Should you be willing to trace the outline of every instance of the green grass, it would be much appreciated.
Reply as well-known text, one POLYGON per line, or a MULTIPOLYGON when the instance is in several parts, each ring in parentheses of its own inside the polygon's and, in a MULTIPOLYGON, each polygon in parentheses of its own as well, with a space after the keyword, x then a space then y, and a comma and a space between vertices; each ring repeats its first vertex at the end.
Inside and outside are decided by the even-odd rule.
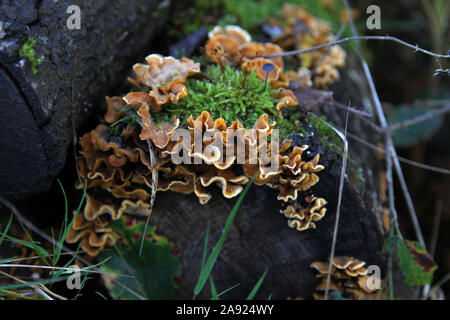
MULTIPOLYGON (((0 285, 0 297, 17 297, 21 298, 23 295, 16 290, 23 288, 30 287, 37 285, 52 284, 56 282, 67 280, 70 276, 63 276, 64 273, 68 273, 66 269, 51 269, 59 265, 62 252, 62 247, 66 237, 77 215, 80 211, 84 202, 86 191, 86 186, 84 187, 82 198, 74 214, 73 218, 69 220, 69 213, 68 200, 64 188, 58 178, 57 181, 61 188, 64 199, 65 207, 63 223, 60 230, 58 238, 56 240, 52 229, 52 233, 54 241, 53 245, 52 252, 48 252, 44 247, 34 240, 31 235, 21 223, 19 222, 24 232, 27 236, 29 240, 24 240, 18 239, 12 236, 8 235, 13 219, 13 215, 12 213, 6 226, 0 233, 0 246, 5 238, 13 241, 36 252, 36 253, 49 270, 53 270, 49 273, 50 278, 32 282, 26 281, 16 284, 0 285)), ((15 262, 15 257, 0 260, 0 264, 7 264, 15 262)), ((74 263, 75 257, 73 257, 59 268, 67 268, 74 263)), ((80 269, 81 272, 89 269, 93 267, 91 267, 80 269)), ((40 296, 34 297, 40 299, 40 296)))
MULTIPOLYGON (((218 293, 214 282, 211 273, 216 263, 235 217, 241 204, 253 182, 253 177, 246 186, 230 212, 221 235, 208 258, 206 258, 210 229, 210 223, 208 223, 205 233, 205 237, 203 254, 201 268, 197 283, 194 289, 194 293, 193 300, 202 291, 209 278, 211 294, 212 296, 211 300, 219 300, 219 297, 224 294, 237 287, 239 283, 219 293, 218 293)), ((260 288, 267 274, 268 270, 266 269, 251 291, 246 300, 252 300, 260 288)))
MULTIPOLYGON (((201 292, 204 286, 208 279, 213 268, 222 249, 224 243, 227 237, 232 224, 234 219, 243 200, 250 187, 253 183, 253 178, 246 186, 233 207, 227 219, 223 232, 213 250, 202 267, 199 275, 197 283, 194 289, 194 298, 201 292)), ((208 231, 207 235, 210 233, 208 231)))

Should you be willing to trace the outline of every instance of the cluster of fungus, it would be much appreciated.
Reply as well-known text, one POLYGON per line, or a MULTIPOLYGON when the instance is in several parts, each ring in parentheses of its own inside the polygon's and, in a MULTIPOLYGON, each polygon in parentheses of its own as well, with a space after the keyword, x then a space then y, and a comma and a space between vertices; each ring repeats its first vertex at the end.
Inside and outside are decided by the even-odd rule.
MULTIPOLYGON (((282 35, 277 36, 272 40, 286 50, 293 50, 306 49, 333 41, 335 39, 328 24, 306 12, 302 7, 294 5, 285 5, 282 10, 281 16, 281 20, 271 19, 270 23, 283 29, 282 35)), ((328 86, 339 79, 339 73, 337 69, 345 65, 345 51, 338 45, 333 46, 298 55, 301 67, 296 71, 290 71, 286 72, 286 77, 290 80, 294 80, 309 86, 313 85, 318 88, 324 88, 328 86)))
POLYGON ((209 38, 205 46, 205 51, 207 55, 214 63, 225 64, 233 64, 238 66, 242 69, 248 71, 254 71, 259 79, 263 81, 268 80, 272 88, 274 89, 288 86, 289 82, 286 76, 283 72, 283 60, 280 58, 266 59, 261 57, 268 55, 282 53, 283 49, 276 44, 270 43, 262 43, 251 41, 251 36, 244 30, 237 26, 227 26, 224 28, 217 26, 207 34, 209 38), (262 68, 268 64, 273 65, 273 71, 267 72, 262 68))
MULTIPOLYGON (((212 185, 219 186, 225 199, 235 197, 241 193, 244 185, 253 178, 256 185, 266 185, 279 191, 278 199, 287 202, 296 200, 299 194, 309 189, 319 181, 318 172, 325 168, 319 164, 319 153, 309 160, 304 153, 308 145, 296 146, 286 135, 280 143, 271 140, 274 129, 282 128, 288 122, 283 116, 285 110, 298 104, 297 98, 291 90, 287 89, 289 82, 283 71, 283 61, 279 58, 271 59, 257 58, 261 55, 284 52, 279 46, 271 43, 252 42, 249 33, 236 26, 229 26, 225 28, 216 27, 210 33, 205 48, 211 64, 204 67, 188 58, 179 59, 152 54, 147 57, 145 63, 138 63, 133 66, 135 77, 128 80, 134 88, 124 96, 106 97, 107 110, 104 116, 104 122, 80 138, 81 156, 78 165, 81 181, 77 188, 87 187, 87 204, 82 214, 76 220, 67 238, 68 242, 81 242, 81 246, 89 255, 94 256, 105 246, 114 243, 107 225, 110 219, 119 219, 123 214, 130 215, 148 216, 151 211, 150 201, 153 191, 171 191, 186 194, 194 193, 203 205, 213 197, 208 190, 212 185), (214 106, 203 101, 214 101, 220 96, 224 102, 214 106), (236 151, 237 145, 244 149, 244 159, 240 159, 236 151), (220 85, 224 86, 212 99, 209 95, 220 85), (242 83, 235 84, 227 75, 233 79, 242 77, 242 83), (268 165, 267 158, 277 162, 278 166, 268 165), (267 151, 264 160, 260 155, 261 148, 267 151), (272 65, 272 71, 266 72, 264 66, 272 65), (227 96, 229 86, 232 93, 239 97, 227 96), (250 81, 254 87, 257 92, 250 92, 250 81), (184 129, 187 135, 180 135, 178 129, 184 129), (229 105, 233 99, 238 99, 235 105, 229 105), (182 153, 181 162, 176 161, 178 156, 182 153), (205 88, 204 92, 199 92, 199 87, 205 88), (200 133, 200 142, 196 137, 200 133)), ((307 198, 308 208, 299 212, 285 213, 290 219, 289 225, 300 231, 315 227, 315 222, 324 216, 326 200, 319 198, 307 198)))
MULTIPOLYGON (((369 275, 365 266, 366 262, 347 256, 333 257, 332 263, 331 276, 329 286, 329 291, 339 291, 344 298, 355 300, 368 299, 381 299, 382 292, 380 292, 380 288, 374 287, 369 279, 369 275)), ((329 264, 328 262, 313 262, 310 266, 318 271, 317 278, 321 278, 321 281, 317 286, 313 297, 317 300, 323 300, 326 287, 329 264)), ((381 281, 379 278, 379 282, 381 285, 381 281)), ((374 277, 375 275, 370 276, 374 277)))
POLYGON ((326 210, 325 206, 327 202, 325 199, 317 197, 306 197, 305 201, 309 204, 304 208, 301 207, 298 202, 292 205, 288 205, 282 212, 285 216, 290 219, 288 224, 291 228, 295 228, 296 230, 301 231, 311 228, 312 229, 316 228, 315 222, 321 220, 325 216, 326 210))

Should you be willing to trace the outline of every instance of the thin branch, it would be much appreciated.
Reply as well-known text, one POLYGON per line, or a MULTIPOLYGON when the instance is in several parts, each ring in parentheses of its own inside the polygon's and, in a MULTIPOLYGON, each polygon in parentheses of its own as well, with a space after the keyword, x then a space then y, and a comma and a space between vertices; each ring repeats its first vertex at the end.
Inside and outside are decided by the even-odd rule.
MULTIPOLYGON (((412 200, 407 187, 403 174, 396 150, 394 148, 390 134, 387 131, 387 139, 390 141, 388 151, 391 155, 394 166, 402 188, 403 193, 405 198, 416 235, 419 241, 424 248, 426 248, 426 246, 417 217, 412 200)), ((386 129, 388 126, 380 100, 369 68, 366 61, 363 56, 359 41, 356 41, 356 50, 361 62, 363 70, 367 79, 372 97, 374 101, 376 113, 382 128, 386 129)), ((354 38, 358 36, 356 28, 350 13, 350 8, 347 0, 344 0, 344 4, 347 10, 352 31, 354 38)), ((429 55, 437 56, 425 50, 429 55)), ((419 49, 417 46, 417 50, 424 52, 424 49, 419 49)), ((405 42, 406 46, 412 46, 406 43, 405 42)), ((450 55, 442 57, 448 58, 450 55)), ((388 176, 391 173, 387 172, 388 176)))
POLYGON ((432 287, 428 294, 425 298, 427 298, 431 295, 436 291, 448 281, 450 280, 450 272, 449 272, 440 280, 432 287))
MULTIPOLYGON (((3 262, 7 263, 14 263, 16 262, 30 260, 42 258, 40 256, 36 255, 37 256, 33 256, 21 258, 12 258, 3 262)), ((63 252, 65 253, 61 253, 60 256, 70 255, 70 253, 69 253, 63 252)), ((56 255, 54 254, 49 254, 48 257, 52 257, 56 255)), ((5 239, 5 240, 14 241, 14 240, 5 239)), ((35 242, 36 244, 40 244, 36 241, 35 242)), ((85 253, 85 251, 80 251, 83 253, 85 253)), ((18 243, 17 241, 16 243, 18 243)))
POLYGON ((346 28, 347 28, 348 22, 346 21, 343 25, 342 24, 340 28, 337 32, 336 35, 336 39, 340 39, 346 28))
POLYGON ((426 121, 442 114, 444 114, 450 111, 450 103, 442 108, 437 110, 433 110, 422 115, 414 118, 410 119, 388 126, 386 130, 390 132, 392 132, 396 130, 405 128, 412 125, 426 121))
POLYGON ((72 80, 71 101, 71 109, 72 107, 71 113, 72 131, 73 139, 72 144, 73 142, 73 149, 75 161, 75 166, 77 174, 80 184, 83 184, 78 166, 77 147, 76 149, 77 143, 77 134, 75 126, 75 103, 74 99, 75 93, 75 84, 76 72, 77 68, 78 56, 75 56, 74 61, 74 66, 72 74, 72 80))
POLYGON ((362 117, 366 117, 369 118, 374 116, 370 113, 366 112, 365 111, 350 107, 336 101, 328 102, 329 101, 325 102, 329 105, 337 107, 348 111, 354 113, 354 114, 362 117))
MULTIPOLYGON (((450 170, 429 165, 425 164, 405 158, 398 156, 400 157, 398 157, 400 161, 415 167, 434 172, 443 174, 450 175, 450 170)), ((387 151, 384 148, 376 146, 362 139, 356 135, 352 133, 348 132, 347 135, 351 138, 364 145, 376 151, 384 153, 387 151)))
POLYGON ((434 53, 430 51, 420 48, 417 44, 415 46, 395 37, 391 36, 353 36, 336 40, 323 44, 308 48, 289 51, 277 54, 273 54, 259 57, 266 58, 272 58, 283 57, 293 55, 302 54, 328 47, 351 41, 368 40, 383 40, 392 41, 408 47, 413 49, 417 52, 418 51, 431 56, 438 58, 442 58, 446 59, 450 58, 450 54, 446 54, 446 55, 434 53))
POLYGON ((140 245, 139 255, 141 255, 143 248, 145 237, 153 208, 154 203, 156 196, 158 181, 158 171, 156 168, 156 163, 154 151, 152 146, 152 142, 149 140, 147 140, 150 161, 150 165, 152 169, 151 173, 152 175, 151 195, 150 202, 150 206, 148 215, 142 236, 141 242, 140 245))
POLYGON ((336 133, 342 140, 344 144, 343 156, 340 176, 340 180, 338 198, 336 211, 335 224, 334 228, 331 248, 329 260, 329 266, 327 276, 325 293, 324 300, 328 300, 330 282, 331 278, 332 262, 334 257, 337 240, 338 227, 339 223, 340 215, 340 210, 343 191, 348 154, 348 142, 346 138, 349 111, 347 111, 344 134, 340 131, 325 121, 316 116, 316 118, 321 120, 324 123, 333 129, 336 133))
POLYGON ((436 203, 436 205, 434 215, 433 224, 430 242, 430 248, 429 252, 432 258, 434 256, 437 242, 439 230, 440 223, 443 209, 443 202, 444 202, 442 198, 440 198, 436 203))
POLYGON ((120 274, 110 273, 100 271, 96 270, 90 270, 86 268, 74 269, 75 268, 65 267, 44 266, 36 265, 35 265, 13 264, 5 263, 7 264, 0 264, 0 268, 7 268, 12 267, 17 268, 15 267, 24 268, 33 268, 42 269, 59 270, 72 271, 70 272, 76 271, 88 273, 95 273, 105 275, 112 275, 121 277, 125 277, 134 278, 134 276, 120 274))
POLYGON ((415 211, 413 202, 407 186, 406 180, 404 176, 402 171, 400 162, 397 155, 393 144, 391 144, 390 149, 390 153, 391 153, 394 166, 402 190, 409 210, 411 220, 418 240, 425 249, 426 251, 426 245, 417 216, 415 211))
MULTIPOLYGON (((395 197, 393 181, 392 166, 392 158, 389 153, 385 153, 386 163, 386 177, 388 184, 389 206, 391 222, 397 233, 397 235, 401 237, 401 234, 398 223, 398 214, 395 205, 395 197)), ((388 148, 392 146, 392 140, 386 135, 386 144, 388 148)), ((394 228, 391 227, 391 235, 393 235, 394 228)))
POLYGON ((34 290, 43 297, 48 300, 55 300, 49 296, 39 287, 45 287, 42 285, 39 286, 35 285, 31 285, 24 281, 14 276, 2 271, 0 271, 0 274, 2 274, 7 277, 12 279, 23 284, 25 284, 34 290))
POLYGON ((68 300, 67 298, 60 295, 52 291, 45 286, 43 285, 39 285, 40 288, 47 293, 60 300, 68 300))

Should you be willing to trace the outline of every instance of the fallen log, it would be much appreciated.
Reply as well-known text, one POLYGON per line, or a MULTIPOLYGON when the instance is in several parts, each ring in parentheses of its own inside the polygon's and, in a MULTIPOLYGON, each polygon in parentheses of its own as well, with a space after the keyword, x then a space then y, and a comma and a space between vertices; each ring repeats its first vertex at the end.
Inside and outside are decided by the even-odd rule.
POLYGON ((93 105, 104 98, 105 94, 121 85, 124 79, 123 75, 135 61, 139 61, 148 52, 151 41, 165 21, 168 11, 167 2, 154 0, 110 1, 45 1, 30 0, 25 1, 2 1, 0 7, 0 88, 1 94, 0 105, 0 193, 8 198, 21 198, 47 190, 53 179, 64 167, 67 151, 75 131, 90 113, 93 105), (67 8, 72 5, 78 6, 80 15, 80 28, 72 27, 75 11, 67 8))
MULTIPOLYGON (((277 199, 277 192, 268 187, 253 185, 244 199, 211 275, 219 292, 239 283, 240 285, 227 293, 224 299, 244 299, 267 268, 268 272, 256 299, 285 299, 289 297, 311 298, 318 282, 316 270, 309 266, 314 261, 328 261, 330 254, 335 222, 342 156, 332 152, 318 129, 313 127, 314 135, 307 138, 298 135, 293 138, 297 144, 308 144, 313 153, 321 153, 320 163, 326 168, 318 174, 321 180, 307 193, 326 199, 328 203, 326 216, 316 223, 317 228, 300 231, 288 227, 287 220, 280 211, 287 205, 277 199)), ((366 262, 366 266, 378 265, 384 278, 386 269, 386 260, 382 250, 385 233, 382 223, 378 181, 380 163, 370 150, 349 140, 350 148, 349 160, 343 193, 335 256, 350 256, 366 262)), ((203 243, 207 226, 210 222, 209 251, 221 236, 228 216, 236 200, 225 199, 218 190, 206 205, 200 205, 196 195, 184 195, 172 192, 159 192, 157 196, 151 222, 164 235, 173 240, 181 255, 183 266, 177 298, 191 299, 199 275, 203 252, 203 243)), ((295 92, 302 110, 309 110, 320 115, 325 115, 336 126, 344 129, 346 111, 332 106, 336 103, 332 93, 293 84, 291 88, 295 92)), ((358 117, 350 116, 349 129, 360 137, 373 142, 377 140, 377 133, 366 129, 358 117)), ((336 85, 335 89, 345 91, 338 94, 342 103, 350 98, 353 106, 358 104, 358 98, 348 88, 350 84, 348 77, 344 82, 336 85)), ((208 283, 198 297, 206 299, 212 297, 208 283)), ((301 128, 312 129, 302 122, 301 128)))

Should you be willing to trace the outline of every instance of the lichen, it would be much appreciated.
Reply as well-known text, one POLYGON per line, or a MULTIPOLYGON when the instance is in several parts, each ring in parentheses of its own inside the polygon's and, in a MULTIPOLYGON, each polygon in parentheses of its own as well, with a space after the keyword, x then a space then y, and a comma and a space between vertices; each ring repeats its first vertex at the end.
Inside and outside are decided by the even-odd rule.
POLYGON ((27 58, 30 62, 32 66, 32 73, 35 74, 38 72, 36 68, 36 66, 40 64, 42 62, 40 58, 36 58, 36 53, 33 47, 37 41, 29 37, 26 41, 21 47, 19 51, 19 56, 22 57, 27 58))

